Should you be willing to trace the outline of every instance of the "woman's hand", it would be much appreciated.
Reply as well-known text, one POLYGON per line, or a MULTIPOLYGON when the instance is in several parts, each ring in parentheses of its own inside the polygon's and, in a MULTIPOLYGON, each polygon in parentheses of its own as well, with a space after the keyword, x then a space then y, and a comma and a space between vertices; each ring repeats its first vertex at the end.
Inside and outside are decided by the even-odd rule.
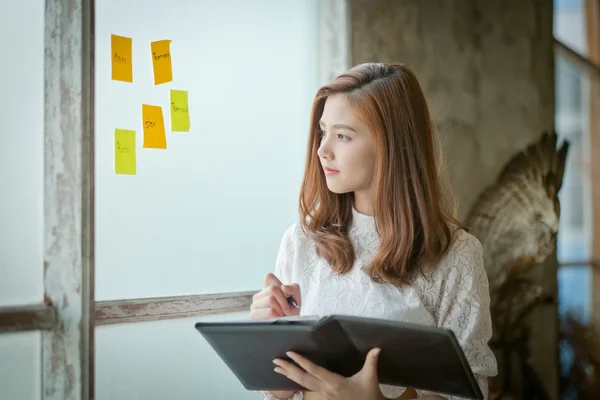
MULTIPOLYGON (((285 285, 272 273, 268 273, 265 278, 264 283, 264 289, 253 296, 253 300, 250 309, 250 320, 258 320, 300 314, 301 300, 299 284, 285 285), (288 303, 287 296, 292 296, 300 308, 295 308, 288 303)), ((281 399, 288 399, 294 395, 295 391, 270 391, 274 396, 281 399)))
POLYGON ((301 299, 299 284, 284 285, 274 274, 270 273, 266 275, 264 283, 264 289, 253 296, 253 301, 250 308, 251 311, 250 316, 250 320, 257 320, 294 315, 300 315, 301 299), (290 305, 287 300, 290 295, 298 303, 299 309, 290 305))
POLYGON ((331 400, 378 400, 385 399, 379 387, 377 372, 377 365, 380 349, 375 348, 368 353, 362 369, 357 373, 351 377, 347 378, 332 372, 313 363, 307 359, 294 352, 285 353, 302 368, 300 368, 290 362, 280 359, 275 359, 274 362, 277 366, 275 371, 298 383, 307 389, 320 394, 326 399, 331 400))

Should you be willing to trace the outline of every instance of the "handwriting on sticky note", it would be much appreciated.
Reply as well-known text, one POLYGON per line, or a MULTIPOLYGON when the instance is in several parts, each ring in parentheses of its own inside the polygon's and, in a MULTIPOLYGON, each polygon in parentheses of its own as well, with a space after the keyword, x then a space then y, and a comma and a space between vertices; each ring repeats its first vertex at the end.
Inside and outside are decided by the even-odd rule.
POLYGON ((127 82, 133 82, 132 55, 132 39, 127 37, 120 36, 112 34, 111 37, 111 47, 112 69, 112 80, 115 80, 127 82))
POLYGON ((136 175, 136 132, 132 130, 115 129, 115 170, 116 174, 121 174, 136 175))
POLYGON ((171 90, 170 101, 171 107, 171 130, 174 132, 188 132, 190 129, 190 124, 188 102, 188 92, 180 90, 171 90))
POLYGON ((172 81, 172 69, 171 52, 170 48, 171 40, 163 40, 159 41, 151 42, 151 49, 154 74, 154 83, 156 85, 172 81))
POLYGON ((166 149, 166 137, 162 109, 160 106, 156 106, 143 104, 142 107, 143 129, 144 135, 144 141, 143 148, 153 148, 166 149))

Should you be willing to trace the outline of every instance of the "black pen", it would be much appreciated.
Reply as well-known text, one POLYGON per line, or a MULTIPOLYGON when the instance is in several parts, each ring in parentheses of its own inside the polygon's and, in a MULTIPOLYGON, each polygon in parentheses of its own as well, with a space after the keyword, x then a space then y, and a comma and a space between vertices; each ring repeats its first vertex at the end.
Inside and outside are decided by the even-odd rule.
POLYGON ((293 297, 289 296, 288 298, 287 296, 287 303, 296 308, 299 308, 299 306, 293 297))

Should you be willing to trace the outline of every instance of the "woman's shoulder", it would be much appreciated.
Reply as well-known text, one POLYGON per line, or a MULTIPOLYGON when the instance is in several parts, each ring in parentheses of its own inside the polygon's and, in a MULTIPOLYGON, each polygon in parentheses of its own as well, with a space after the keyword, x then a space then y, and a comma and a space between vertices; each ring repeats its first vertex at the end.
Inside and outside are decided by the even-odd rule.
POLYGON ((435 267, 426 271, 417 279, 415 283, 423 293, 428 293, 433 296, 427 300, 431 307, 435 309, 438 299, 452 293, 458 293, 462 296, 488 287, 487 277, 484 266, 482 245, 476 237, 464 229, 457 229, 452 236, 452 241, 447 251, 435 267))
POLYGON ((450 245, 446 253, 442 258, 434 270, 434 274, 447 276, 449 273, 463 275, 469 275, 483 271, 483 249, 481 243, 477 237, 462 228, 458 228, 453 233, 450 245))
POLYGON ((289 246, 295 247, 309 242, 309 238, 304 231, 299 221, 295 221, 285 229, 282 240, 285 243, 289 246))
POLYGON ((454 231, 451 243, 449 247, 448 253, 455 252, 462 256, 469 256, 478 257, 483 254, 483 250, 482 245, 478 238, 463 228, 459 228, 454 231))

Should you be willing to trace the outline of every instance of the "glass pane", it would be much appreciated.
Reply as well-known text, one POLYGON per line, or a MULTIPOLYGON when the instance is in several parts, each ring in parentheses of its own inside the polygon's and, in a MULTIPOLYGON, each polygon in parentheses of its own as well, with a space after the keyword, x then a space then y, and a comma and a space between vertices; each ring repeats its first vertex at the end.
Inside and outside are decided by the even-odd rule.
POLYGON ((583 55, 587 55, 587 45, 585 15, 585 0, 554 0, 554 37, 583 55))
POLYGON ((562 317, 568 312, 579 319, 583 323, 588 323, 591 315, 592 271, 591 267, 587 265, 582 266, 564 267, 559 269, 558 276, 559 313, 562 317))
POLYGON ((96 368, 95 372, 96 390, 95 400, 148 400, 171 399, 179 400, 192 399, 212 399, 260 400, 256 393, 246 390, 241 383, 194 327, 195 322, 208 321, 219 321, 249 319, 248 312, 242 312, 160 321, 143 322, 119 325, 100 326, 96 328, 96 368))
POLYGON ((41 381, 42 376, 40 372, 42 367, 41 346, 41 332, 19 332, 17 333, 6 333, 0 334, 0 399, 8 399, 31 400, 43 398, 42 394, 41 381))
MULTIPOLYGON (((589 91, 590 82, 585 72, 561 57, 557 57, 555 70, 556 128, 559 135, 565 139, 569 140, 571 145, 564 176, 563 186, 559 195, 561 203, 561 214, 557 250, 559 263, 584 263, 591 258, 591 242, 592 234, 589 138, 589 122, 590 118, 589 91)), ((558 282, 558 305, 561 322, 561 338, 559 345, 561 376, 561 399, 578 399, 580 395, 578 386, 575 382, 578 378, 574 372, 581 361, 577 351, 581 346, 578 337, 572 332, 577 332, 580 325, 590 322, 592 302, 592 269, 588 264, 559 267, 557 278, 558 282), (569 314, 576 318, 572 319, 566 318, 569 314)), ((572 1, 562 3, 582 3, 572 1)))
POLYGON ((558 259, 560 263, 589 260, 591 256, 591 192, 589 170, 589 90, 589 82, 586 74, 561 57, 557 57, 556 68, 556 128, 559 135, 571 143, 562 189, 559 195, 561 203, 561 215, 558 239, 558 259))

